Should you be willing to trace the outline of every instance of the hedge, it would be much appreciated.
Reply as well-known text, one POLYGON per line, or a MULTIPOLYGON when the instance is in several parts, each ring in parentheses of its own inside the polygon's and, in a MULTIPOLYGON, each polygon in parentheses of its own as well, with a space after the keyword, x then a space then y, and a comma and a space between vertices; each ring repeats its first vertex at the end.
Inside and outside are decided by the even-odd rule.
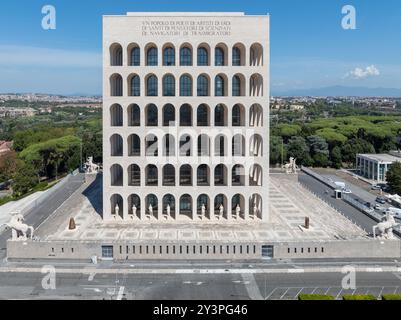
POLYGON ((330 295, 312 294, 301 294, 299 295, 298 296, 298 300, 334 300, 334 297, 330 295))
POLYGON ((343 295, 343 300, 377 300, 377 298, 375 296, 371 295, 357 295, 345 294, 347 295, 343 295))
POLYGON ((382 300, 401 300, 401 295, 397 294, 386 294, 382 295, 382 300))

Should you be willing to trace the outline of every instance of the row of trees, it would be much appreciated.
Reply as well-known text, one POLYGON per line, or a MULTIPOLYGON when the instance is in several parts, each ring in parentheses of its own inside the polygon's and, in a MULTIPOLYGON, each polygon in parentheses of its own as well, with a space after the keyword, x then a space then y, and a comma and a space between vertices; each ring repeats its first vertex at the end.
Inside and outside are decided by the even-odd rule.
POLYGON ((345 117, 325 119, 318 119, 306 124, 297 123, 287 124, 280 124, 272 126, 270 144, 270 163, 274 165, 282 162, 291 157, 297 158, 299 163, 306 166, 331 167, 338 168, 343 165, 350 166, 354 164, 357 153, 381 153, 401 148, 401 117, 373 116, 360 117, 345 117))

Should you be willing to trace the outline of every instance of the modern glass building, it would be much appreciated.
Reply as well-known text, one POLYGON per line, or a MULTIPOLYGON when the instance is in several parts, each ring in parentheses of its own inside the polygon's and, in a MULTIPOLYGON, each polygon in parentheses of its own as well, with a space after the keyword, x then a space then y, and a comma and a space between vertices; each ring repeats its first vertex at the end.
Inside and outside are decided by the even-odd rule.
POLYGON ((186 222, 240 223, 248 221, 268 221, 269 107, 269 16, 249 16, 242 13, 186 13, 129 13, 124 16, 105 16, 103 22, 103 125, 104 129, 103 218, 108 221, 165 222, 181 221, 186 222))
POLYGON ((356 165, 357 173, 363 177, 378 183, 386 182, 386 173, 391 167, 394 162, 401 162, 401 158, 394 156, 390 154, 357 154, 356 159, 356 165))

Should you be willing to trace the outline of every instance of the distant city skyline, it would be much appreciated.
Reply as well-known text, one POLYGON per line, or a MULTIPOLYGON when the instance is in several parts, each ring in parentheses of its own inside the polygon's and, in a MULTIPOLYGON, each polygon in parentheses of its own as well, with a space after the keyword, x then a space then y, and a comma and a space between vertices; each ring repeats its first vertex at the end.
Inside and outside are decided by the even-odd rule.
POLYGON ((103 1, 88 0, 84 2, 53 0, 47 3, 56 7, 57 29, 45 31, 41 26, 43 2, 38 0, 25 1, 18 0, 2 4, 0 24, 0 93, 26 92, 71 95, 100 95, 102 91, 102 80, 101 19, 102 15, 124 14, 129 11, 240 11, 249 14, 271 14, 271 94, 276 95, 291 92, 322 92, 322 88, 370 88, 372 95, 376 95, 374 88, 385 88, 384 92, 401 92, 401 43, 398 38, 401 31, 401 3, 396 0, 388 0, 384 2, 356 0, 352 1, 288 0, 253 0, 242 2, 204 0, 200 2, 165 1, 161 0, 150 1, 138 0, 133 3, 125 0, 103 1), (341 8, 347 4, 352 4, 356 10, 356 30, 344 30, 341 25, 342 17, 341 8), (20 13, 22 5, 25 12, 20 13))

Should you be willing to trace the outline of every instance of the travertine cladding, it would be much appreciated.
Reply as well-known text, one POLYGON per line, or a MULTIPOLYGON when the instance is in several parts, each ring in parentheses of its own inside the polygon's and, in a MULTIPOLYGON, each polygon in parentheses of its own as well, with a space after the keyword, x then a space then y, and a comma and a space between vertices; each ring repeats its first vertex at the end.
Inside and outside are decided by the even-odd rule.
POLYGON ((137 223, 146 220, 164 221, 169 220, 178 220, 198 222, 208 220, 224 223, 234 220, 269 222, 268 206, 269 119, 269 16, 247 16, 241 13, 128 13, 127 16, 104 16, 103 21, 103 149, 104 156, 103 205, 103 218, 107 221, 130 221, 137 223), (165 104, 173 104, 175 112, 175 122, 173 126, 163 126, 164 109, 165 104), (175 179, 175 186, 163 184, 163 170, 166 164, 172 164, 176 172, 166 178, 175 179), (185 91, 179 78, 186 74, 191 83, 192 96, 180 96, 185 91), (205 48, 208 53, 208 66, 198 66, 198 48, 205 48), (151 47, 156 47, 158 62, 157 66, 148 66, 148 54, 151 47), (209 185, 198 185, 197 177, 199 165, 208 166, 201 178, 209 181, 209 185), (146 126, 147 120, 152 120, 150 104, 157 106, 157 126, 146 126), (174 139, 169 146, 176 156, 164 156, 167 149, 164 139, 168 133, 174 139), (209 137, 209 144, 203 139, 200 148, 207 154, 198 158, 198 138, 201 133, 209 137), (140 140, 140 155, 129 156, 137 141, 130 140, 136 134, 140 140), (182 48, 189 49, 192 65, 180 66, 181 56, 188 58, 182 48), (148 185, 147 177, 151 178, 153 168, 148 165, 157 167, 158 184, 148 185), (165 48, 172 48, 175 52, 175 65, 165 65, 169 60, 165 48), (148 96, 152 88, 151 76, 157 77, 158 96, 148 96), (183 140, 182 150, 190 152, 190 156, 180 154, 180 138, 187 134, 191 137, 190 142, 183 140), (145 139, 154 133, 158 140, 149 142, 150 147, 146 151, 145 139), (164 80, 166 74, 175 78, 175 89, 164 80), (198 78, 201 74, 209 81, 207 86, 198 85, 198 78), (137 47, 140 53, 139 64, 134 66, 135 54, 132 49, 137 47), (134 164, 140 168, 140 184, 133 174, 134 164), (198 106, 206 104, 207 116, 198 113, 198 106), (140 108, 140 118, 136 118, 132 108, 135 104, 140 108), (153 152, 156 145, 158 150, 158 156, 146 156, 144 151, 153 152), (208 96, 197 96, 201 87, 208 90, 208 96), (217 66, 219 51, 223 53, 223 65, 217 66), (202 119, 208 122, 206 126, 197 125, 202 119), (180 109, 186 103, 184 110, 180 120, 180 109), (122 145, 122 155, 112 156, 112 152, 119 154, 122 145), (192 115, 185 114, 185 108, 192 111, 192 115), (130 126, 139 119, 140 126, 130 126), (193 172, 184 169, 187 163, 193 172), (138 204, 134 215, 133 203, 138 204), (170 203, 170 216, 166 213, 170 203), (184 185, 180 186, 180 174, 184 185), (233 185, 232 178, 238 180, 233 185))

